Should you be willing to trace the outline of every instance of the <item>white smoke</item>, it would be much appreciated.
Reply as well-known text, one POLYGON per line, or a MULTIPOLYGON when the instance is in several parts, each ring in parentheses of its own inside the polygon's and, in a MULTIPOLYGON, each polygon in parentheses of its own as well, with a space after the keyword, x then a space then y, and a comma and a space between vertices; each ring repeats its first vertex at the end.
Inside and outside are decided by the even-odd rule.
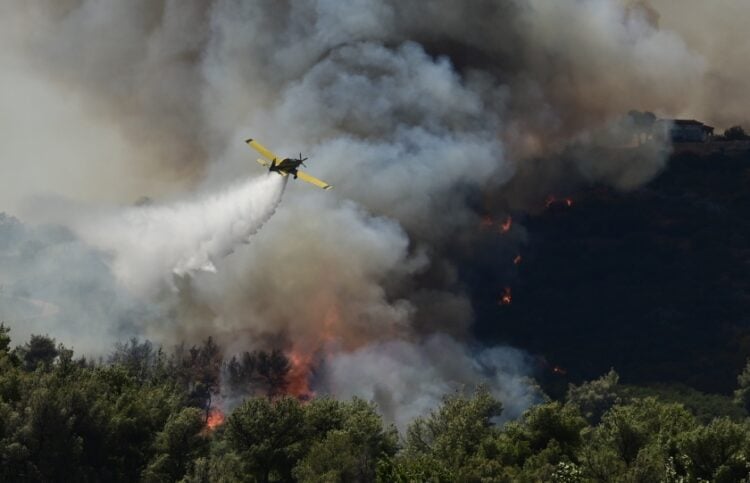
POLYGON ((500 346, 472 353, 463 345, 448 337, 438 335, 430 337, 420 344, 413 343, 401 340, 369 345, 353 352, 337 354, 328 359, 324 367, 320 386, 339 397, 349 397, 356 396, 375 401, 387 419, 395 422, 400 429, 404 429, 415 417, 424 415, 438 406, 446 395, 469 392, 482 383, 486 385, 497 399, 503 402, 504 409, 500 419, 507 420, 518 418, 530 405, 540 400, 540 394, 524 375, 530 373, 530 360, 521 350, 500 346))
POLYGON ((112 256, 114 273, 122 283, 137 294, 154 296, 165 286, 175 290, 174 277, 193 274, 198 271, 216 272, 215 263, 230 254, 240 245, 249 243, 250 239, 273 214, 281 200, 287 179, 272 173, 262 177, 244 181, 219 192, 193 200, 158 206, 138 206, 125 209, 115 214, 81 218, 72 222, 73 228, 83 240, 112 256))
MULTIPOLYGON (((635 163, 579 148, 562 164, 559 152, 631 109, 687 115, 695 102, 725 108, 716 98, 723 89, 704 90, 706 73, 723 75, 715 85, 743 86, 733 56, 729 59, 724 43, 708 50, 700 33, 721 31, 720 22, 704 27, 704 15, 692 18, 688 44, 680 35, 681 11, 673 29, 660 29, 647 2, 611 0, 510 1, 316 0, 254 2, 227 0, 199 2, 160 0, 41 0, 0 5, 0 58, 8 71, 2 82, 0 124, 14 141, 0 144, 0 202, 10 207, 29 194, 53 192, 97 202, 130 200, 147 193, 160 198, 199 184, 211 192, 246 173, 248 149, 236 140, 253 135, 281 154, 314 151, 310 171, 338 188, 325 194, 301 185, 288 194, 284 209, 255 239, 251 249, 236 249, 272 214, 284 187, 272 180, 242 184, 201 200, 158 207, 131 208, 71 224, 84 240, 110 254, 117 279, 141 295, 188 279, 191 290, 176 294, 185 307, 178 318, 148 332, 162 342, 213 334, 234 340, 268 333, 313 351, 334 337, 341 351, 332 361, 330 381, 340 395, 372 393, 382 386, 409 412, 434 406, 441 392, 458 383, 488 382, 493 388, 512 387, 529 369, 507 352, 494 353, 493 360, 508 360, 511 368, 487 378, 461 345, 410 342, 447 330, 464 344, 475 315, 453 249, 459 243, 471 250, 478 205, 527 205, 526 197, 575 175, 629 189, 651 178, 664 164, 661 149, 635 163), (451 346, 456 368, 429 354, 451 346), (347 376, 345 361, 362 379, 347 376), (369 364, 391 369, 370 373, 369 364), (371 390, 361 383, 365 376, 372 378, 371 390)), ((745 1, 722 0, 740 25, 745 1)), ((513 390, 504 394, 506 407, 529 402, 513 390)), ((741 25, 732 29, 734 40, 745 35, 741 25)))

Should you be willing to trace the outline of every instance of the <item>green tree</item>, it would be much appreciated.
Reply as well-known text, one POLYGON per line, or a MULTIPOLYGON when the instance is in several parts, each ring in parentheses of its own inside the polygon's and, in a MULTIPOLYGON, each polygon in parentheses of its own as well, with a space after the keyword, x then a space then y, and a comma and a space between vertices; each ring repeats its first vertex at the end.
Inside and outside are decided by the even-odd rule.
POLYGON ((750 414, 750 358, 744 368, 737 378, 738 383, 738 387, 734 392, 735 402, 745 409, 750 414))
POLYGON ((515 480, 542 481, 550 481, 554 474, 560 475, 577 472, 573 470, 578 461, 577 453, 582 443, 581 431, 586 427, 586 422, 575 407, 557 402, 552 402, 535 406, 526 411, 519 421, 507 423, 496 439, 494 456, 502 465, 515 467, 515 480))
POLYGON ((199 457, 192 463, 190 472, 181 481, 181 483, 257 483, 258 480, 251 474, 246 471, 241 456, 228 448, 226 441, 215 440, 212 445, 212 449, 210 457, 199 457))
POLYGON ((304 453, 304 415, 299 401, 290 397, 283 397, 273 401, 266 398, 253 398, 246 401, 232 412, 224 426, 224 434, 230 449, 239 455, 245 468, 259 481, 265 483, 273 478, 286 481, 291 479, 291 471, 304 453))
POLYGON ((205 422, 210 414, 213 397, 219 393, 220 387, 222 361, 223 357, 220 348, 210 335, 200 346, 193 346, 187 350, 181 345, 176 348, 172 363, 176 377, 180 381, 190 398, 190 404, 203 409, 205 422))
POLYGON ((144 383, 150 380, 163 379, 166 377, 166 368, 167 360, 166 356, 160 347, 155 349, 152 343, 147 340, 141 342, 136 338, 132 338, 126 343, 116 343, 113 351, 108 360, 108 364, 119 365, 123 367, 140 382, 144 383))
POLYGON ((339 402, 324 399, 321 403, 311 403, 305 411, 306 426, 309 430, 310 450, 295 469, 294 474, 300 481, 343 481, 370 482, 375 480, 378 463, 385 458, 391 457, 396 453, 398 437, 395 428, 391 426, 386 428, 373 403, 368 403, 355 397, 351 402, 339 402), (331 418, 325 415, 330 410, 331 418))
POLYGON ((36 335, 32 335, 29 341, 23 346, 18 347, 16 351, 21 359, 26 370, 34 370, 39 366, 47 368, 51 366, 58 354, 58 349, 55 340, 48 336, 36 335))
POLYGON ((224 366, 230 389, 245 395, 249 394, 256 395, 264 394, 269 397, 275 397, 284 393, 288 385, 287 378, 291 365, 288 359, 281 350, 275 349, 270 352, 260 350, 251 352, 245 352, 238 357, 233 356, 224 366))
POLYGON ((494 439, 499 431, 492 421, 502 413, 502 404, 493 398, 486 387, 479 387, 472 398, 457 394, 445 398, 441 407, 425 418, 417 418, 407 429, 404 455, 393 463, 399 466, 396 472, 412 474, 416 471, 425 471, 423 475, 413 475, 419 478, 444 480, 446 478, 452 481, 479 478, 478 472, 495 470, 494 466, 488 470, 489 459, 487 451, 493 447, 494 439))
POLYGON ((0 322, 0 353, 5 353, 7 354, 10 350, 11 337, 9 336, 10 328, 6 326, 0 322))
POLYGON ((344 425, 345 415, 344 403, 329 397, 319 397, 311 400, 303 406, 304 412, 306 438, 311 439, 319 438, 333 430, 342 429, 344 425))
POLYGON ((603 416, 601 424, 588 433, 586 444, 581 453, 584 471, 587 476, 599 481, 620 481, 624 479, 638 481, 663 481, 666 477, 669 459, 677 453, 677 437, 683 432, 696 426, 695 418, 681 405, 662 403, 653 398, 648 398, 641 400, 637 399, 626 405, 617 405, 603 416))
POLYGON ((177 481, 184 476, 191 462, 205 453, 207 441, 203 432, 204 424, 202 411, 196 408, 184 408, 178 413, 171 414, 162 431, 157 434, 154 443, 155 454, 150 463, 144 472, 143 480, 151 482, 172 481, 177 481))
POLYGON ((727 418, 718 418, 706 426, 692 429, 680 436, 679 448, 686 457, 687 474, 693 481, 698 480, 718 482, 734 482, 750 478, 750 467, 748 463, 750 456, 750 427, 747 422, 743 423, 736 423, 727 418))
POLYGON ((294 475, 301 482, 318 482, 322 483, 347 482, 357 482, 374 481, 374 474, 370 477, 365 477, 360 469, 359 452, 355 448, 356 444, 349 432, 342 430, 334 430, 327 433, 320 441, 316 441, 311 447, 309 452, 295 469, 294 475))
POLYGON ((578 386, 571 384, 568 389, 566 400, 568 403, 577 408, 590 424, 598 424, 603 414, 620 401, 616 391, 618 386, 619 376, 613 368, 608 373, 593 381, 585 382, 578 386))

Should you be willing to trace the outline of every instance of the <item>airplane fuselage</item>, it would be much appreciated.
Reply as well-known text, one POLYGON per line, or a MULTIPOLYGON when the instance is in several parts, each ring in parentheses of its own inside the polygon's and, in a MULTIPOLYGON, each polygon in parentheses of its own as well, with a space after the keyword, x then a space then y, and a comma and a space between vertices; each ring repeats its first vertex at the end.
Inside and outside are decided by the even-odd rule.
POLYGON ((298 168, 301 164, 301 160, 290 158, 285 158, 277 163, 274 159, 268 171, 284 172, 291 175, 296 179, 297 177, 297 172, 298 168))

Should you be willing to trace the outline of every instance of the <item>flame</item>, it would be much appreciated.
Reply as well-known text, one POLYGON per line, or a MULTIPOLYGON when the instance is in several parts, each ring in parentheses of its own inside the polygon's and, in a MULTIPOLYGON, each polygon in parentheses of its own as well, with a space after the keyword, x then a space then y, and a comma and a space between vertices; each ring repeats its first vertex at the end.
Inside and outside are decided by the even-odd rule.
POLYGON ((513 263, 516 265, 520 265, 520 264, 522 261, 522 256, 519 254, 513 259, 513 263))
POLYGON ((311 399, 315 395, 310 387, 309 380, 313 370, 313 357, 311 353, 307 353, 297 349, 293 349, 286 355, 289 359, 291 366, 290 370, 287 376, 287 394, 305 400, 311 399))
POLYGON ((567 374, 567 370, 559 366, 553 366, 552 371, 555 374, 561 375, 565 375, 567 374))
POLYGON ((511 229, 513 221, 511 216, 509 215, 504 222, 500 225, 500 229, 501 233, 506 233, 511 229))
POLYGON ((225 416, 223 412, 217 408, 210 408, 209 412, 205 427, 206 431, 212 431, 225 422, 225 416))
POLYGON ((549 208, 554 205, 563 205, 568 208, 572 207, 574 203, 573 199, 569 197, 561 199, 557 199, 554 195, 549 195, 545 202, 545 208, 549 208))
POLYGON ((315 392, 311 387, 312 377, 319 363, 324 359, 327 352, 333 348, 338 347, 355 348, 364 343, 363 336, 350 330, 343 321, 340 307, 334 298, 327 293, 311 302, 311 309, 316 316, 315 322, 307 333, 299 333, 299 338, 284 352, 290 363, 290 369, 286 377, 287 384, 285 394, 305 401, 315 397, 315 392))
POLYGON ((510 287, 505 287, 503 292, 499 300, 499 304, 502 305, 510 305, 512 302, 512 292, 510 287))

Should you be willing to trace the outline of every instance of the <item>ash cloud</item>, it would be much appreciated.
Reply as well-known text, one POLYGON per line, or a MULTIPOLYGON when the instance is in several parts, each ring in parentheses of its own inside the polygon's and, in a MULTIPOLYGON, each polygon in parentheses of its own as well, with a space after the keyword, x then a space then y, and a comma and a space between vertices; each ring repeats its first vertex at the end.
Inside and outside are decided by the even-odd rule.
MULTIPOLYGON (((51 192, 91 202, 131 201, 146 194, 160 201, 188 188, 217 193, 255 167, 242 139, 253 136, 280 154, 311 153, 310 170, 337 187, 327 194, 295 185, 276 214, 247 247, 237 244, 231 257, 212 260, 216 274, 193 272, 178 284, 178 293, 162 294, 173 318, 148 327, 148 334, 161 342, 216 333, 228 341, 281 338, 287 346, 310 352, 333 346, 341 357, 377 358, 400 344, 413 344, 421 354, 434 333, 449 333, 463 367, 474 364, 461 345, 470 340, 474 315, 460 263, 477 245, 476 227, 483 211, 498 215, 535 205, 555 187, 602 181, 627 190, 645 182, 663 167, 667 150, 657 143, 630 156, 602 156, 601 130, 630 130, 618 120, 631 108, 667 115, 689 113, 717 62, 701 40, 683 36, 681 23, 658 3, 606 0, 437 2, 398 1, 260 1, 219 0, 210 2, 145 1, 130 2, 69 0, 2 7, 2 59, 9 59, 15 85, 32 78, 37 90, 21 89, 31 99, 39 91, 49 99, 70 99, 73 104, 40 105, 2 98, 16 113, 70 114, 66 137, 55 138, 60 148, 26 153, 29 143, 0 148, 5 175, 23 158, 35 163, 37 173, 54 172, 57 162, 82 175, 57 183, 27 175, 5 201, 12 207, 25 195, 51 192), (105 143, 87 134, 92 126, 112 139, 105 143)), ((118 269, 116 256, 114 273, 125 287, 152 286, 152 271, 118 269)), ((451 380, 445 367, 424 354, 416 363, 428 365, 436 380, 451 380)), ((469 384, 484 380, 501 387, 508 377, 482 378, 468 370, 455 379, 469 384)), ((142 240, 129 227, 120 238, 135 247, 142 240)), ((80 236, 100 248, 112 243, 84 233, 80 236)), ((348 374, 333 370, 327 383, 347 380, 348 374)), ((415 392, 400 395, 403 401, 416 401, 415 392)), ((524 365, 513 365, 515 373, 528 373, 524 365)), ((162 244, 153 239, 142 254, 162 244)), ((212 215, 205 230, 217 230, 212 215)), ((407 393, 419 384, 404 384, 407 393)))
POLYGON ((517 419, 527 408, 541 400, 541 395, 525 376, 530 373, 531 363, 523 352, 513 348, 500 346, 473 352, 447 336, 435 335, 418 344, 402 340, 391 341, 369 345, 353 352, 336 354, 324 363, 319 383, 324 389, 340 397, 359 397, 376 402, 386 418, 394 422, 403 431, 414 418, 425 415, 438 406, 446 395, 465 392, 481 385, 487 386, 496 398, 504 403, 501 421, 517 419))

